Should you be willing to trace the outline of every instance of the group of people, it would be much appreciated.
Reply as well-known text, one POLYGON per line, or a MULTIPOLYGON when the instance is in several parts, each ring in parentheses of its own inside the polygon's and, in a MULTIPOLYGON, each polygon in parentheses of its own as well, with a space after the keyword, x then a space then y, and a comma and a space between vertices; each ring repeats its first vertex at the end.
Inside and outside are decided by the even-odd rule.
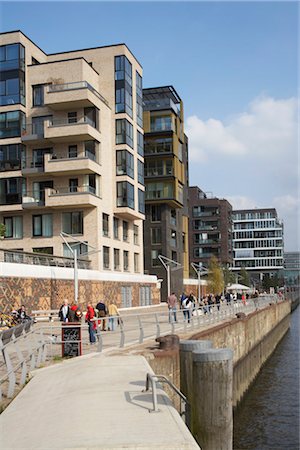
MULTIPOLYGON (((117 306, 111 301, 107 307, 104 301, 100 300, 94 308, 91 302, 88 302, 87 305, 85 317, 85 322, 88 324, 89 338, 90 343, 93 344, 96 342, 96 331, 98 325, 102 331, 114 331, 116 326, 116 322, 120 320, 118 317, 119 313, 117 306), (108 328, 107 325, 107 316, 108 318, 108 328)), ((60 307, 59 314, 60 321, 65 322, 81 322, 83 315, 78 305, 74 304, 73 303, 70 307, 67 299, 65 299, 63 305, 60 307)))
MULTIPOLYGON (((219 311, 220 309, 221 303, 229 304, 233 301, 241 300, 244 305, 246 305, 249 298, 249 293, 233 293, 227 292, 223 295, 219 294, 209 294, 202 297, 199 302, 192 292, 188 295, 183 292, 180 297, 179 302, 176 295, 173 291, 169 297, 168 295, 167 301, 169 312, 169 323, 177 322, 177 313, 178 303, 183 313, 184 320, 190 323, 191 317, 194 311, 200 309, 198 308, 203 308, 203 313, 206 314, 211 312, 213 306, 216 306, 219 311)), ((258 297, 258 293, 257 291, 253 297, 258 297)))
POLYGON ((22 305, 21 306, 18 310, 14 310, 10 312, 12 313, 7 314, 0 312, 0 331, 13 327, 21 323, 23 323, 27 321, 31 321, 32 319, 26 312, 25 307, 26 306, 22 305))

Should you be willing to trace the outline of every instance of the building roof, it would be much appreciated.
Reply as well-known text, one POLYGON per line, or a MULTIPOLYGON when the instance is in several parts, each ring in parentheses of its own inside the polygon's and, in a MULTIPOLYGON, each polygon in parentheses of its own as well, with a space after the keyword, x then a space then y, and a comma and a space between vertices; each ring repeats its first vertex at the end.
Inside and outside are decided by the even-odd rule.
POLYGON ((143 89, 143 99, 144 101, 155 100, 162 98, 160 97, 165 97, 169 98, 176 104, 181 102, 181 99, 173 86, 169 86, 155 87, 151 88, 147 88, 143 89))

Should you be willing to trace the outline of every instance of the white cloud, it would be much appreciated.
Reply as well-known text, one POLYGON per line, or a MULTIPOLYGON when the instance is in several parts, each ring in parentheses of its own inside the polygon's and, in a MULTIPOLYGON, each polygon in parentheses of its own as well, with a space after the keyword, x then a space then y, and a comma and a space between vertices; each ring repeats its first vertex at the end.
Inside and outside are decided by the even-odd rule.
POLYGON ((299 207, 299 199, 296 197, 288 194, 288 195, 279 196, 274 198, 273 201, 275 207, 286 213, 296 213, 297 215, 297 211, 299 207))
POLYGON ((245 196, 241 196, 237 195, 235 196, 229 196, 226 198, 231 204, 234 210, 237 209, 252 209, 260 206, 251 198, 245 196))
POLYGON ((187 118, 186 125, 186 132, 189 137, 190 147, 190 162, 208 162, 216 155, 229 157, 235 160, 240 157, 260 158, 259 160, 275 159, 283 157, 287 158, 290 153, 295 151, 297 136, 297 102, 295 98, 276 100, 270 97, 261 96, 255 99, 250 103, 247 111, 233 116, 225 122, 211 118, 205 121, 194 115, 187 118))

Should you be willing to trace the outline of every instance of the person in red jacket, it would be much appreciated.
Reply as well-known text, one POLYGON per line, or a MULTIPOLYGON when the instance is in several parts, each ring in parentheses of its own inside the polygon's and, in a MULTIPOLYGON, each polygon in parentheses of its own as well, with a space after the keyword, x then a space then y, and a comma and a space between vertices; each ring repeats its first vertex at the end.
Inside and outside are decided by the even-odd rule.
POLYGON ((94 344, 96 341, 95 333, 96 325, 96 321, 91 319, 93 319, 96 317, 95 314, 94 308, 93 308, 91 303, 89 302, 87 305, 87 310, 85 318, 85 320, 88 324, 89 334, 89 339, 91 344, 94 344))

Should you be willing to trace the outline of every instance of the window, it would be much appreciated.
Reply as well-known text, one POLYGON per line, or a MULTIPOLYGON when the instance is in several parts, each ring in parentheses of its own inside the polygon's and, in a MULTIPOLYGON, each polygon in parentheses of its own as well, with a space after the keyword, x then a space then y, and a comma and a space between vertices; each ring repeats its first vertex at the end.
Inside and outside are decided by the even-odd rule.
POLYGON ((119 239, 119 219, 118 219, 114 217, 113 220, 113 225, 114 239, 119 239))
POLYGON ((176 236, 176 232, 175 230, 171 230, 171 237, 170 242, 171 246, 176 247, 177 243, 176 236))
POLYGON ((150 128, 151 132, 156 131, 170 131, 173 129, 172 124, 172 117, 170 116, 154 116, 150 118, 150 128))
POLYGON ((143 214, 145 214, 145 194, 143 190, 138 189, 138 211, 143 214))
POLYGON ((119 175, 127 175, 132 178, 134 178, 134 158, 132 154, 126 150, 118 150, 116 153, 116 174, 119 175))
POLYGON ((114 270, 120 270, 120 250, 118 249, 114 249, 114 270))
POLYGON ((5 138, 16 137, 20 136, 25 129, 25 114, 20 111, 11 111, 9 112, 0 113, 0 139, 5 138))
POLYGON ((0 179, 0 205, 11 204, 17 204, 22 202, 22 189, 24 180, 20 177, 18 178, 8 178, 0 179))
POLYGON ((44 85, 33 85, 32 88, 32 101, 33 107, 39 106, 43 106, 44 104, 44 85))
POLYGON ((69 112, 68 115, 68 123, 70 124, 77 123, 77 112, 69 112))
POLYGON ((5 238, 10 238, 19 239, 23 237, 23 218, 20 216, 15 216, 13 217, 4 217, 5 233, 5 238))
POLYGON ((161 206, 159 205, 151 205, 151 222, 161 222, 161 206))
POLYGON ((78 190, 78 178, 72 178, 74 179, 69 179, 69 192, 72 193, 76 193, 78 190))
POLYGON ((142 133, 140 133, 137 129, 137 149, 138 153, 140 156, 144 156, 144 137, 142 133))
POLYGON ((110 265, 109 250, 110 250, 109 247, 103 246, 103 268, 108 269, 109 269, 110 265))
POLYGON ((125 250, 123 252, 123 269, 124 271, 128 271, 129 269, 129 252, 125 250))
POLYGON ((151 287, 149 286, 141 286, 140 289, 140 306, 148 306, 152 304, 151 293, 151 287))
POLYGON ((128 286, 124 286, 126 287, 121 287, 121 291, 122 307, 123 308, 132 306, 132 287, 128 286))
POLYGON ((117 207, 128 207, 132 209, 134 209, 134 187, 131 183, 127 182, 117 182, 117 207))
POLYGON ((134 253, 134 272, 139 272, 139 255, 138 253, 134 253))
POLYGON ((147 140, 145 144, 145 154, 154 154, 159 153, 157 154, 164 153, 171 153, 173 149, 173 139, 171 138, 159 138, 155 139, 147 140))
POLYGON ((0 71, 2 72, 7 71, 11 71, 17 69, 24 70, 25 48, 20 44, 11 44, 5 45, 0 47, 0 71))
POLYGON ((177 224, 177 222, 176 209, 172 209, 170 212, 170 224, 174 226, 178 225, 177 224))
POLYGON ((71 212, 69 213, 63 213, 62 216, 62 231, 68 234, 83 234, 83 212, 71 212))
POLYGON ((21 169, 21 159, 25 159, 25 147, 21 144, 11 144, 7 145, 0 145, 0 171, 4 171, 19 170, 21 169))
POLYGON ((151 266, 154 267, 160 267, 161 265, 160 260, 159 262, 158 256, 161 255, 162 251, 161 249, 156 249, 158 250, 151 250, 151 266))
POLYGON ((77 145, 69 145, 68 148, 68 157, 71 158, 77 158, 78 154, 78 152, 77 145))
POLYGON ((109 237, 109 215, 104 213, 102 215, 102 224, 103 236, 109 237))
POLYGON ((144 163, 138 159, 138 181, 140 184, 144 184, 144 163))
POLYGON ((96 148, 99 146, 96 146, 96 142, 94 141, 85 141, 84 144, 85 156, 94 161, 97 161, 98 163, 99 158, 96 157, 96 148))
POLYGON ((123 241, 126 241, 127 243, 128 239, 128 222, 124 221, 123 222, 123 241))
POLYGON ((143 109, 142 90, 142 78, 140 74, 136 71, 136 118, 137 124, 141 127, 143 127, 143 109))
MULTIPOLYGON (((77 252, 77 256, 84 255, 88 252, 88 243, 73 242, 69 242, 68 245, 72 248, 73 252, 76 248, 77 252)), ((73 254, 70 250, 68 246, 64 243, 63 246, 63 256, 68 257, 73 259, 74 255, 73 254)))
POLYGON ((131 123, 128 120, 124 119, 117 119, 116 122, 116 144, 126 144, 133 148, 133 127, 131 123))
POLYGON ((37 248, 32 248, 33 253, 45 254, 49 255, 53 255, 53 247, 35 247, 37 248))
POLYGON ((52 214, 44 214, 42 215, 34 215, 32 218, 32 223, 33 231, 32 233, 34 237, 51 237, 53 234, 53 219, 52 214))
POLYGON ((161 228, 151 228, 151 243, 154 244, 161 244, 162 240, 162 237, 161 228))
POLYGON ((115 57, 115 113, 127 113, 132 118, 132 66, 128 59, 123 55, 115 57))
POLYGON ((139 245, 139 227, 136 225, 134 225, 134 243, 135 245, 139 245))
POLYGON ((15 72, 12 73, 8 72, 6 74, 2 73, 2 78, 0 82, 0 106, 11 105, 21 103, 25 106, 25 97, 24 74, 21 72, 16 74, 17 76, 13 78, 10 76, 13 75, 13 77, 15 72))
POLYGON ((174 197, 174 184, 171 182, 161 182, 157 183, 148 183, 147 185, 146 196, 146 200, 166 199, 170 199, 174 197))

